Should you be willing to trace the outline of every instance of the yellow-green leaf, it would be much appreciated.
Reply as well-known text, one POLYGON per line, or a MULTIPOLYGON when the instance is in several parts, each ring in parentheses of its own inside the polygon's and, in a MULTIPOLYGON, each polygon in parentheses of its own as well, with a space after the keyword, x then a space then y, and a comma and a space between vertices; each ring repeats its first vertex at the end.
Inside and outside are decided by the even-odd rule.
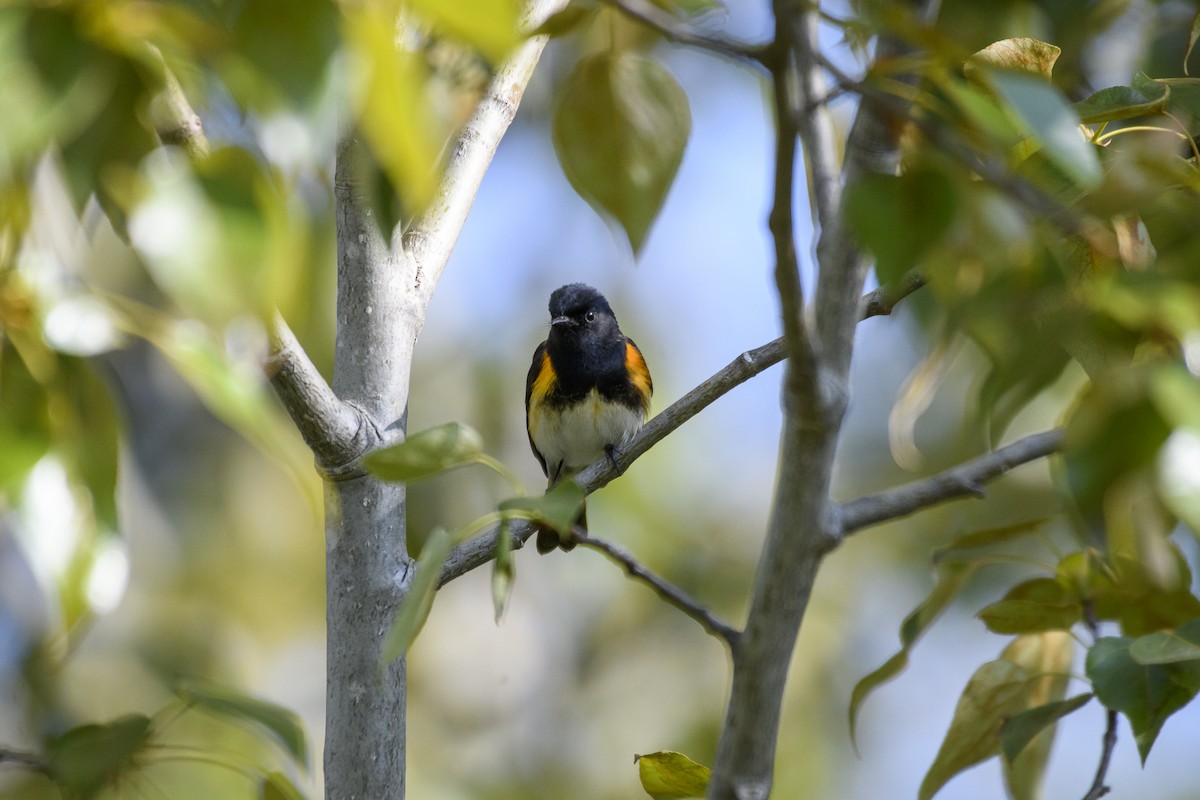
POLYGON ((401 603, 394 620, 384 639, 382 657, 384 664, 389 664, 405 654, 419 633, 428 617, 437 588, 437 582, 446 558, 454 543, 454 536, 444 528, 438 527, 433 530, 427 538, 417 563, 415 574, 404 599, 401 603))
POLYGON ((635 756, 643 789, 655 800, 680 800, 684 798, 703 798, 706 792, 711 772, 709 768, 680 753, 671 751, 661 751, 655 753, 635 756))
POLYGON ((177 686, 176 693, 188 704, 238 721, 252 723, 266 729, 285 749, 298 764, 308 767, 307 742, 302 722, 297 714, 280 705, 251 696, 227 687, 190 681, 177 686))
POLYGON ((970 77, 978 75, 979 69, 984 66, 1027 72, 1049 79, 1054 65, 1061 53, 1061 49, 1055 45, 1030 38, 1011 38, 996 42, 977 52, 967 61, 964 71, 970 77))
POLYGON ((549 526, 563 534, 569 534, 574 525, 585 496, 581 487, 573 480, 564 480, 556 484, 540 497, 523 497, 513 498, 500 502, 499 510, 506 515, 530 519, 549 526))
POLYGON ((450 3, 443 0, 406 0, 406 5, 438 29, 472 46, 494 64, 502 60, 519 41, 518 26, 520 7, 516 0, 454 0, 450 3))
POLYGON ((608 51, 583 58, 560 88, 553 123, 553 143, 565 175, 578 193, 602 213, 612 216, 624 228, 634 252, 639 251, 674 179, 689 135, 691 120, 687 97, 673 76, 659 63, 629 51, 608 51))
POLYGON ((424 479, 448 470, 478 462, 483 452, 482 440, 478 433, 468 426, 454 421, 410 435, 404 441, 374 452, 365 457, 364 466, 371 472, 384 480, 398 482, 410 482, 424 479))

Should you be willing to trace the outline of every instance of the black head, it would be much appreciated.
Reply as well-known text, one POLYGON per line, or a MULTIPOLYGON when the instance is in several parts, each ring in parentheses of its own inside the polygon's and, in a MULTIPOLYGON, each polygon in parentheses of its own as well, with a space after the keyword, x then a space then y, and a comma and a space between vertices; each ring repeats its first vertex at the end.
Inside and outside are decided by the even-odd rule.
POLYGON ((580 283, 574 283, 560 287, 551 294, 548 307, 551 317, 552 333, 560 333, 572 336, 596 336, 601 338, 618 333, 617 319, 604 296, 590 286, 580 283))

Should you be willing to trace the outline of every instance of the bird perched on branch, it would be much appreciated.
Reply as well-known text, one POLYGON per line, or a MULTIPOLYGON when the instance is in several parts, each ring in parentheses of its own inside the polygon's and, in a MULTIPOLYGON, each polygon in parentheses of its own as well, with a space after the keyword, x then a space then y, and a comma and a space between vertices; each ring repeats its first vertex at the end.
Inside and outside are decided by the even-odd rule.
MULTIPOLYGON (((551 485, 572 476, 605 455, 615 464, 615 453, 631 439, 647 418, 653 386, 644 357, 635 343, 621 332, 616 318, 605 297, 593 288, 579 282, 560 287, 551 294, 548 307, 551 316, 549 337, 536 348, 528 375, 525 396, 527 430, 531 447, 551 485)), ((559 547, 570 551, 576 544, 550 529, 539 526, 536 545, 541 554, 559 547)), ((582 507, 576 524, 586 532, 586 512, 582 507)))

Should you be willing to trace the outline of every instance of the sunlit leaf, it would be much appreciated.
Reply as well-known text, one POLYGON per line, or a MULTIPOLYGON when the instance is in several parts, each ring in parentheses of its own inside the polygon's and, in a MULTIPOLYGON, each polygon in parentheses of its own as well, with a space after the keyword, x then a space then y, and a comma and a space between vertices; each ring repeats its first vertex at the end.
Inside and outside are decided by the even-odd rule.
POLYGON ((107 786, 116 783, 120 777, 138 766, 138 755, 146 745, 152 733, 151 720, 143 715, 127 715, 105 724, 91 724, 73 728, 50 742, 47 749, 50 776, 69 797, 92 798, 107 786))
POLYGON ((1042 78, 1019 72, 992 70, 988 74, 990 84, 1005 102, 1026 134, 1033 137, 1041 144, 1046 157, 1084 188, 1096 187, 1102 176, 1099 159, 1094 146, 1084 138, 1079 127, 1080 119, 1059 90, 1042 78))
POLYGON ((1094 697, 1091 693, 1084 693, 1068 699, 1049 703, 1020 712, 1006 719, 1001 726, 1000 735, 1002 750, 1005 758, 1010 761, 1014 760, 1035 737, 1049 726, 1086 704, 1094 697))
POLYGON ((1168 664, 1138 664, 1129 649, 1135 640, 1128 637, 1105 637, 1098 640, 1088 653, 1086 670, 1096 695, 1106 707, 1123 713, 1129 720, 1141 758, 1144 763, 1165 721, 1174 713, 1188 704, 1200 688, 1200 660, 1168 664))
POLYGON ((383 641, 382 660, 384 665, 390 664, 407 652, 428 618, 437 588, 437 582, 446 559, 454 543, 454 536, 444 528, 438 527, 431 532, 426 540, 415 568, 415 573, 407 592, 383 641))
POLYGON ((655 800, 680 800, 684 798, 701 798, 705 796, 711 772, 709 768, 694 761, 681 753, 669 751, 663 751, 650 754, 635 756, 643 789, 655 800))
POLYGON ((987 662, 977 669, 961 695, 951 723, 934 762, 924 777, 918 792, 918 800, 929 800, 956 774, 999 753, 998 731, 1003 721, 1023 709, 1030 675, 1027 670, 1008 660, 1000 659, 987 662))
POLYGON ((937 565, 937 582, 929 596, 902 621, 900 629, 901 649, 878 668, 860 680, 853 689, 849 709, 849 722, 851 738, 855 738, 858 713, 864 701, 874 689, 897 676, 907 667, 909 651, 933 622, 950 604, 978 568, 979 563, 959 563, 944 561, 937 565))
POLYGON ((263 777, 259 786, 259 800, 306 800, 304 795, 288 777, 279 772, 271 772, 263 777))
POLYGON ((954 220, 958 201, 954 187, 948 178, 937 170, 923 169, 898 176, 870 173, 848 188, 847 218, 856 235, 875 257, 877 274, 881 283, 894 281, 916 266, 921 255, 935 245, 954 220))
POLYGON ((1157 631, 1135 639, 1129 647, 1129 653, 1136 662, 1143 665, 1166 664, 1190 661, 1200 661, 1200 620, 1195 620, 1174 631, 1157 631))
POLYGON ((424 19, 432 23, 438 31, 444 32, 474 47, 494 64, 502 60, 515 46, 520 39, 517 28, 520 6, 515 0, 457 0, 453 2, 443 2, 439 0, 406 0, 406 4, 424 19))
POLYGON ((965 71, 968 77, 978 74, 980 67, 987 66, 1001 69, 1027 72, 1049 79, 1054 65, 1061 53, 1061 49, 1054 45, 1031 38, 1012 38, 996 42, 976 53, 966 62, 965 71))
POLYGON ((483 452, 482 438, 470 427, 457 422, 451 422, 410 435, 403 441, 371 453, 364 460, 364 467, 384 480, 399 482, 411 482, 421 480, 449 470, 478 462, 483 452))
POLYGON ((605 52, 583 58, 560 88, 553 121, 554 146, 564 172, 574 189, 598 210, 615 218, 623 227, 635 253, 639 251, 676 175, 689 134, 691 122, 687 97, 673 76, 658 63, 629 51, 605 52))
MULTIPOLYGON (((399 49, 396 43, 395 22, 385 14, 367 7, 350 10, 345 17, 346 40, 355 54, 364 73, 359 81, 358 118, 371 150, 406 209, 411 213, 424 209, 434 195, 441 145, 449 131, 438 129, 437 118, 424 95, 429 71, 420 55, 399 49)), ((390 228, 382 232, 390 236, 390 228)))
POLYGON ((297 714, 277 704, 247 695, 232 688, 191 681, 180 683, 176 688, 176 692, 183 701, 189 705, 241 722, 260 726, 268 732, 298 764, 308 767, 308 752, 306 738, 302 722, 297 714))
POLYGON ((585 497, 582 489, 574 480, 563 480, 553 486, 542 497, 524 497, 512 498, 501 502, 499 508, 501 512, 517 512, 516 516, 527 518, 552 527, 561 534, 569 534, 574 525, 585 497))
MULTIPOLYGON (((1065 696, 1070 679, 1075 655, 1075 642, 1069 633, 1060 630, 1016 637, 1002 652, 1001 657, 1017 664, 1031 673, 1023 706, 1030 709, 1061 701, 1065 696)), ((1012 800, 1040 800, 1045 795, 1042 788, 1057 725, 1049 724, 1041 729, 1014 759, 1003 759, 1001 764, 1006 787, 1012 800)))

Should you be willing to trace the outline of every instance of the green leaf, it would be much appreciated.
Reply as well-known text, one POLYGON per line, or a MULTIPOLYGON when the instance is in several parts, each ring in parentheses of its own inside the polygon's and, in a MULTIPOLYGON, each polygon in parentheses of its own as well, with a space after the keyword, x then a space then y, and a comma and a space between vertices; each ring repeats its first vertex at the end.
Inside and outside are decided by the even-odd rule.
POLYGON ((1139 637, 1132 642, 1129 649, 1131 657, 1140 665, 1166 664, 1200 660, 1200 620, 1194 620, 1174 631, 1158 631, 1139 637))
POLYGON ((1048 578, 1038 578, 1021 583, 1009 590, 1003 599, 984 608, 978 615, 992 632, 1004 634, 1023 634, 1069 629, 1082 618, 1082 607, 1062 582, 1048 578))
POLYGON ((517 31, 520 6, 515 0, 456 0, 452 3, 441 0, 406 0, 406 4, 423 18, 431 22, 436 28, 474 47, 494 65, 502 61, 521 39, 517 31))
POLYGON ((412 482, 424 479, 452 469, 477 463, 483 452, 482 440, 478 433, 469 427, 457 422, 450 422, 411 435, 402 442, 378 450, 364 457, 364 466, 371 472, 384 480, 396 482, 412 482))
POLYGON ((635 253, 639 251, 675 177, 690 131, 691 120, 687 96, 674 78, 661 64, 628 51, 608 51, 582 58, 560 88, 553 121, 553 144, 566 177, 578 193, 603 214, 611 215, 622 226, 635 253))
POLYGON ((137 755, 147 743, 152 732, 151 720, 143 715, 126 715, 106 724, 90 724, 74 728, 49 742, 47 749, 50 776, 68 797, 91 798, 125 774, 138 766, 137 755))
POLYGON ((595 16, 599 7, 592 3, 572 2, 566 7, 554 13, 533 31, 529 35, 546 35, 552 38, 560 37, 573 32, 595 16))
POLYGON ((970 551, 996 545, 1013 543, 1038 532, 1042 525, 1047 522, 1048 518, 1043 517, 1012 525, 970 532, 961 535, 933 551, 932 558, 935 564, 945 559, 964 560, 963 554, 970 551))
POLYGON ((1107 637, 1097 640, 1087 655, 1086 670, 1096 695, 1107 708, 1122 712, 1129 719, 1141 758, 1144 763, 1165 721, 1174 713, 1188 704, 1200 688, 1200 662, 1193 661, 1169 664, 1139 664, 1129 650, 1134 640, 1128 637, 1107 637))
POLYGON ((1014 760, 1034 738, 1046 728, 1084 705, 1092 699, 1093 693, 1084 693, 1069 699, 1049 703, 1019 712, 1004 721, 999 732, 1003 756, 1010 761, 1014 760))
POLYGON ((512 554, 512 539, 508 518, 502 518, 499 524, 491 584, 495 620, 498 624, 506 608, 514 579, 515 569, 512 554))
POLYGON ((250 696, 231 688, 193 681, 180 683, 176 688, 176 693, 186 704, 241 722, 251 723, 265 728, 299 765, 308 768, 308 752, 306 738, 302 722, 297 714, 277 704, 250 696))
POLYGON ((709 768, 694 761, 681 753, 670 751, 662 751, 655 753, 635 756, 643 789, 655 800, 674 800, 684 798, 701 798, 705 796, 711 772, 709 768))
MULTIPOLYGON (((1006 646, 1001 656, 1027 670, 1031 674, 1023 704, 1025 710, 1061 701, 1065 696, 1075 655, 1075 642, 1069 633, 1060 630, 1043 633, 1019 636, 1006 646)), ((1008 793, 1012 800, 1040 800, 1043 796, 1042 786, 1057 726, 1049 725, 1037 733, 1020 754, 1011 760, 1004 759, 1001 764, 1008 793)))
POLYGON ((1026 669, 1008 660, 1000 659, 982 664, 972 676, 960 697, 954 716, 934 762, 924 777, 918 793, 918 800, 929 800, 956 774, 997 754, 1000 750, 997 732, 1004 720, 1023 709, 1031 675, 1026 669))
POLYGON ((1068 629, 1081 620, 1081 607, 1078 603, 1060 604, 1048 604, 1036 601, 1024 600, 1003 600, 988 606, 977 614, 991 632, 1002 634, 1021 634, 1068 629))
MULTIPOLYGON (((436 189, 441 147, 449 131, 441 129, 426 94, 428 66, 419 55, 401 50, 396 45, 395 20, 378 8, 368 6, 347 11, 345 18, 347 44, 360 60, 364 74, 359 82, 358 119, 371 150, 406 210, 414 214, 425 208, 433 198, 436 189)), ((387 239, 391 229, 380 229, 387 239)), ((367 169, 359 164, 360 173, 367 169)))
POLYGON ((850 187, 847 203, 847 219, 854 232, 875 257, 877 273, 881 284, 897 280, 916 265, 920 256, 936 244, 955 219, 958 202, 954 186, 948 178, 937 170, 921 169, 899 176, 869 173, 850 187))
POLYGON ((1148 94, 1131 87, 1120 86, 1103 89, 1075 104, 1075 110, 1083 123, 1092 124, 1129 119, 1159 113, 1165 110, 1169 91, 1165 85, 1153 83, 1149 84, 1157 89, 1148 94))
POLYGON ((855 740, 857 716, 864 701, 874 689, 895 677, 907 667, 909 651, 928 628, 955 598, 978 568, 978 563, 943 562, 937 565, 937 581, 929 596, 904 619, 900 627, 901 649, 878 668, 861 679, 853 689, 848 713, 851 738, 855 740))
POLYGON ((296 787, 292 781, 280 772, 272 772, 262 777, 259 788, 259 800, 306 800, 302 792, 296 787))
POLYGON ((521 497, 508 499, 499 503, 499 510, 503 513, 530 519, 549 526, 562 534, 569 534, 574 525, 585 497, 583 490, 574 480, 563 480, 553 486, 542 497, 521 497))
POLYGON ((433 530, 426 540, 417 563, 414 576, 407 593, 384 640, 381 658, 386 666, 406 653, 427 620, 437 588, 437 582, 446 558, 454 544, 454 536, 441 526, 433 530))
POLYGON ((994 70, 988 73, 990 84, 1012 112, 1019 127, 1040 144, 1046 157, 1083 188, 1092 188, 1099 184, 1102 174, 1096 148, 1085 139, 1079 127, 1081 121, 1060 91, 1043 79, 1021 72, 994 70))
POLYGON ((977 52, 964 64, 964 72, 969 78, 979 74, 981 67, 987 67, 1026 72, 1049 79, 1054 65, 1061 53, 1061 49, 1055 45, 1030 38, 1011 38, 996 42, 977 52))

